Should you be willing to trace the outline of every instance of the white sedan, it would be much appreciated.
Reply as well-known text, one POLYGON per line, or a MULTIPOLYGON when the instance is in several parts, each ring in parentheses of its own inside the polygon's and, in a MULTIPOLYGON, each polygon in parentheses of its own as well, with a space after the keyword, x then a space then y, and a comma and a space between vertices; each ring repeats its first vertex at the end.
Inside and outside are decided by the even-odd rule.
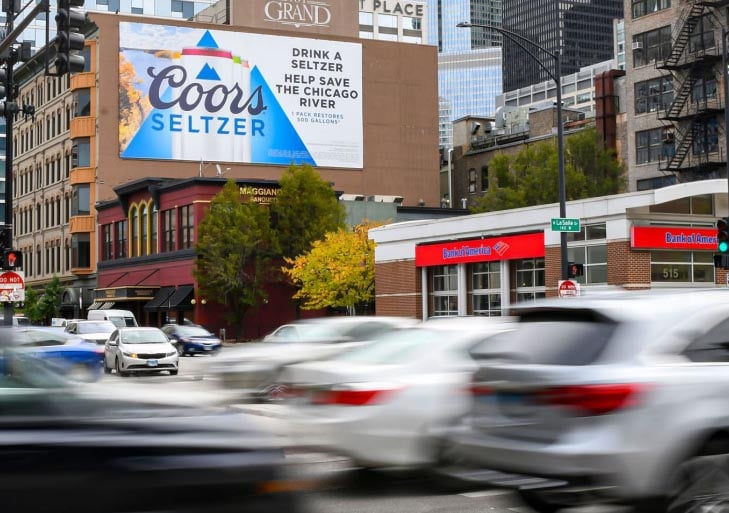
POLYGON ((436 463, 437 451, 431 435, 469 410, 471 400, 468 391, 475 365, 469 354, 469 350, 493 337, 512 329, 512 324, 506 320, 457 318, 423 323, 417 327, 400 329, 366 345, 328 360, 296 364, 285 368, 279 382, 288 397, 293 440, 299 444, 321 446, 330 451, 348 456, 361 467, 421 467, 436 463))

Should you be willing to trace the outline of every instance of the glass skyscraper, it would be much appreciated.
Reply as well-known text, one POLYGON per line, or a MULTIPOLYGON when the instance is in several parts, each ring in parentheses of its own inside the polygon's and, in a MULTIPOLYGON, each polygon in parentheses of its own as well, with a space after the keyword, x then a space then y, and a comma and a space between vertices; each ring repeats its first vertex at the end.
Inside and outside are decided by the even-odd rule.
MULTIPOLYGON (((566 75, 578 72, 581 68, 614 58, 613 33, 614 20, 623 18, 623 0, 503 0, 503 26, 535 42, 552 53, 557 53, 561 50, 561 74, 566 75)), ((550 79, 549 75, 534 58, 506 37, 504 43, 504 91, 510 91, 550 79)), ((532 48, 553 73, 554 60, 539 50, 532 48)))
POLYGON ((452 121, 468 115, 481 116, 493 116, 495 108, 495 97, 502 93, 502 68, 501 38, 498 33, 479 28, 457 28, 457 23, 467 21, 473 23, 501 25, 502 0, 427 0, 427 29, 428 43, 437 46, 439 54, 440 144, 442 148, 450 148, 452 144, 452 121))

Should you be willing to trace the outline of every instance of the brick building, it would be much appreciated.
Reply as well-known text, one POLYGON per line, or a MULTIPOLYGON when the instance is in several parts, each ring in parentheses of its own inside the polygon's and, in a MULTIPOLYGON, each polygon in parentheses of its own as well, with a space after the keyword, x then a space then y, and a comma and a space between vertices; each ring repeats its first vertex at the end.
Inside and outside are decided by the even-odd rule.
MULTIPOLYGON (((494 316, 506 314, 511 304, 557 295, 560 278, 560 233, 551 230, 551 219, 559 217, 558 204, 547 205, 433 221, 418 221, 388 225, 370 232, 376 243, 376 306, 378 315, 403 315, 421 318, 452 315, 479 315, 494 316)), ((726 270, 713 268, 713 255, 716 248, 716 218, 727 210, 726 180, 714 179, 681 184, 653 190, 567 202, 567 216, 581 220, 581 231, 568 234, 568 261, 584 264, 584 274, 576 278, 581 296, 616 287, 633 290, 658 288, 726 286, 726 270)))

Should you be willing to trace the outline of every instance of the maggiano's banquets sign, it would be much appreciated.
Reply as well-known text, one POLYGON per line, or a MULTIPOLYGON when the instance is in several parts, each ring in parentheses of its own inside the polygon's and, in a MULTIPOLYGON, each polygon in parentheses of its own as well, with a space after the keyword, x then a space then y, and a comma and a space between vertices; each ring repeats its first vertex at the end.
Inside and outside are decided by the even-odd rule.
POLYGON ((322 167, 363 168, 362 49, 360 44, 354 43, 126 22, 120 22, 120 93, 120 154, 121 158, 252 163, 285 165, 306 163, 322 167))
POLYGON ((330 5, 324 1, 316 0, 271 0, 265 3, 264 10, 264 19, 267 21, 280 23, 286 25, 292 25, 297 28, 302 27, 328 27, 332 19, 332 10, 330 5))

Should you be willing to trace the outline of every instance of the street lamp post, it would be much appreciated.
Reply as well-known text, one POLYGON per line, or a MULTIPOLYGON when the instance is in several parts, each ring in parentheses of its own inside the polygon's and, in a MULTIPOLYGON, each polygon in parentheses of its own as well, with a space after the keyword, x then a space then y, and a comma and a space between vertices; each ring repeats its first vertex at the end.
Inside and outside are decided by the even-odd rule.
MULTIPOLYGON (((561 76, 561 65, 559 52, 552 52, 535 42, 510 30, 495 25, 466 22, 457 23, 457 27, 471 28, 476 27, 491 30, 498 32, 512 41, 531 56, 556 84, 558 160, 559 192, 559 212, 560 218, 566 218, 566 191, 564 161, 564 139, 562 105, 561 76), (531 45, 551 57, 554 62, 554 72, 550 70, 534 52, 528 48, 525 44, 531 45)), ((563 281, 568 279, 567 232, 560 232, 561 274, 563 281)))

